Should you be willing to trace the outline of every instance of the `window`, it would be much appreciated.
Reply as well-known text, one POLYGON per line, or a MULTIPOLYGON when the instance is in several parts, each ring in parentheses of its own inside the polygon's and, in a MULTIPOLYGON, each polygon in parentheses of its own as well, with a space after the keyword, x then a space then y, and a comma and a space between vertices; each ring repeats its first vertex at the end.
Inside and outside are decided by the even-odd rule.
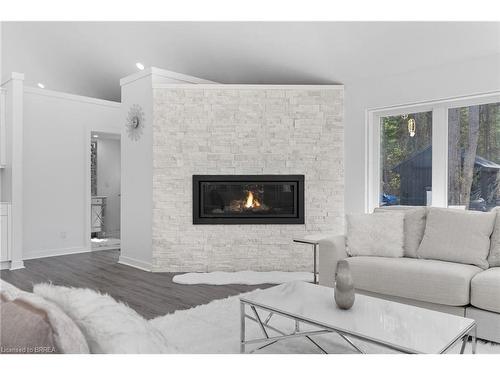
POLYGON ((437 207, 452 207, 471 210, 488 211, 500 205, 500 92, 496 92, 467 97, 376 109, 367 111, 367 130, 368 142, 366 211, 370 212, 376 207, 383 205, 429 205, 437 207))
POLYGON ((500 204, 500 103, 453 108, 448 109, 448 205, 457 207, 481 211, 489 211, 500 204))
POLYGON ((380 205, 425 205, 430 204, 432 189, 432 111, 382 117, 381 120, 381 186, 380 205))

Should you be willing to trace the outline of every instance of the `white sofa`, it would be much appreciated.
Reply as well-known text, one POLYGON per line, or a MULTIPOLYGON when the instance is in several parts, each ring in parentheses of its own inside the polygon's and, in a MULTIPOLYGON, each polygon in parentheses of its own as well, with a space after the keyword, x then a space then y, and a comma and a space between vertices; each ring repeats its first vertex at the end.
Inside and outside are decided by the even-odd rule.
MULTIPOLYGON (((321 285, 333 286, 335 282, 335 274, 338 260, 347 259, 350 267, 357 293, 369 295, 453 314, 470 317, 476 320, 478 325, 478 337, 489 341, 500 342, 500 267, 491 267, 485 270, 475 265, 450 262, 441 260, 404 257, 394 258, 371 256, 359 256, 349 257, 346 251, 346 236, 334 236, 320 240, 319 251, 319 281, 321 285)), ((497 221, 500 214, 500 210, 497 214, 497 221)))

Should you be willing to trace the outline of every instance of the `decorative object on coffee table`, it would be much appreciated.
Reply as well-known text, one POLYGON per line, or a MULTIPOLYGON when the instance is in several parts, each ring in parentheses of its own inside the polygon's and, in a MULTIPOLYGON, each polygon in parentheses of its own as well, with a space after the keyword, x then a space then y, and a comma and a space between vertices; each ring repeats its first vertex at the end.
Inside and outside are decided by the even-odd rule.
POLYGON ((348 310, 353 306, 355 299, 354 285, 348 262, 346 260, 342 260, 338 262, 337 270, 336 281, 334 292, 334 298, 337 305, 340 309, 348 310))

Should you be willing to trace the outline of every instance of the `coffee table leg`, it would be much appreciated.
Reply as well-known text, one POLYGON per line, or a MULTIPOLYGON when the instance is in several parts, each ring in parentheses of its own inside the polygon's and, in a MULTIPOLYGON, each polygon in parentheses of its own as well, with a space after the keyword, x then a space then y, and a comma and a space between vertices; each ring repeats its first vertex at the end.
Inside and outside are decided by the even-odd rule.
POLYGON ((466 345, 470 336, 470 332, 466 334, 462 339, 463 340, 462 342, 461 351, 460 349, 460 354, 464 354, 466 346, 466 345))
POLYGON ((314 244, 313 247, 314 258, 313 267, 313 282, 314 284, 318 284, 317 275, 317 244, 314 244))
POLYGON ((472 345, 472 354, 476 354, 477 342, 477 325, 475 325, 473 330, 472 345))
POLYGON ((243 354, 245 353, 245 314, 245 304, 242 302, 240 302, 240 353, 243 354))

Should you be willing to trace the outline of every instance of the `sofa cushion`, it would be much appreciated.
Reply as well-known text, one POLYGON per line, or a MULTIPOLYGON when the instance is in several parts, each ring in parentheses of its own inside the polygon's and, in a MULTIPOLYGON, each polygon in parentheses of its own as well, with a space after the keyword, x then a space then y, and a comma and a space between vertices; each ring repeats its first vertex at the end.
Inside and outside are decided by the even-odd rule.
POLYGON ((492 233, 495 222, 496 214, 441 208, 430 208, 427 217, 426 227, 423 239, 417 252, 419 258, 441 260, 459 263, 476 265, 484 269, 488 269, 489 265, 487 259, 490 248, 490 237, 492 233))
POLYGON ((500 313, 500 267, 493 267, 474 276, 471 282, 471 304, 476 307, 483 309, 500 313))
POLYGON ((25 302, 17 300, 9 301, 3 296, 0 300, 0 343, 1 353, 12 354, 38 354, 42 353, 47 354, 59 352, 55 344, 53 331, 45 311, 36 308, 25 302))
POLYGON ((350 214, 346 215, 346 251, 349 256, 372 256, 395 257, 402 257, 404 252, 403 248, 404 244, 404 213, 392 213, 383 215, 367 214, 350 214))
POLYGON ((393 211, 404 213, 404 256, 406 257, 417 258, 417 251, 422 240, 425 230, 427 209, 426 207, 410 206, 385 206, 383 207, 375 208, 374 213, 385 213, 393 211))
POLYGON ((489 265, 491 267, 500 267, 500 208, 496 208, 493 212, 496 212, 496 217, 495 224, 493 232, 491 236, 490 251, 488 259, 489 265))
MULTIPOLYGON (((13 301, 17 304, 33 311, 40 311, 44 314, 52 332, 52 336, 57 352, 63 353, 80 354, 86 354, 90 352, 86 341, 82 333, 73 320, 61 310, 58 306, 43 298, 34 294, 23 291, 10 284, 3 280, 0 280, 0 291, 3 296, 3 300, 8 302, 13 301)), ((6 319, 1 323, 11 324, 10 319, 6 319)))
POLYGON ((355 288, 368 291, 387 295, 452 306, 463 306, 470 303, 470 282, 473 276, 482 271, 479 267, 443 261, 407 258, 357 257, 348 258, 354 282, 355 288))

